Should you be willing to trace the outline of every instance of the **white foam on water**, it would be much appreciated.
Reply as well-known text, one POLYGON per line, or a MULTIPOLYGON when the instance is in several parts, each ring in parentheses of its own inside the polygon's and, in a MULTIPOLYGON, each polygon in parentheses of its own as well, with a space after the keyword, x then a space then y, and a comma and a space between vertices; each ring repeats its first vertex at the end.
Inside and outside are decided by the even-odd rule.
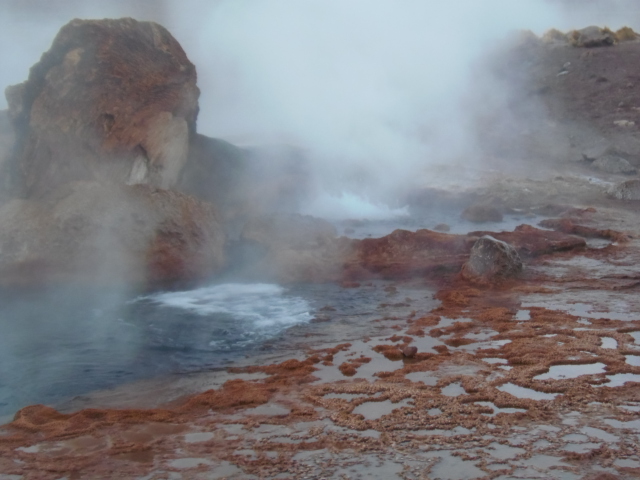
POLYGON ((309 304, 303 298, 285 295, 286 289, 280 286, 272 284, 251 284, 230 283, 209 286, 187 291, 158 293, 143 298, 164 306, 186 310, 199 315, 205 316, 215 314, 227 314, 245 322, 250 322, 257 328, 273 328, 277 329, 308 322, 312 318, 309 304))

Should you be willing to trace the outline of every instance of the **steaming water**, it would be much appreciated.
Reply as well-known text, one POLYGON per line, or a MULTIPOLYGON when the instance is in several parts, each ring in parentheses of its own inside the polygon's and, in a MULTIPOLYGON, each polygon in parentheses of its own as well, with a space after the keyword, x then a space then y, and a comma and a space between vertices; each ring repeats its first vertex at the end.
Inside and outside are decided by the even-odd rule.
POLYGON ((188 316, 190 323, 210 323, 215 318, 215 326, 211 331, 210 337, 194 338, 190 335, 172 335, 171 340, 175 347, 186 346, 193 348, 194 344, 206 345, 224 350, 241 347, 275 335, 290 326, 300 323, 307 323, 311 318, 309 303, 300 297, 285 295, 286 290, 280 286, 268 284, 223 284, 196 289, 191 291, 163 293, 137 299, 133 303, 148 303, 159 307, 161 315, 188 316))
POLYGON ((373 330, 385 332, 384 317, 406 316, 413 310, 425 313, 437 305, 432 293, 421 287, 398 287, 397 298, 405 301, 400 304, 384 288, 388 283, 378 282, 356 289, 345 289, 335 285, 297 285, 289 289, 273 284, 218 284, 181 292, 160 293, 137 297, 120 292, 63 289, 25 293, 0 292, 0 417, 14 413, 19 408, 33 403, 57 404, 71 397, 141 379, 224 367, 251 354, 296 352, 302 343, 346 341, 360 338, 373 330))

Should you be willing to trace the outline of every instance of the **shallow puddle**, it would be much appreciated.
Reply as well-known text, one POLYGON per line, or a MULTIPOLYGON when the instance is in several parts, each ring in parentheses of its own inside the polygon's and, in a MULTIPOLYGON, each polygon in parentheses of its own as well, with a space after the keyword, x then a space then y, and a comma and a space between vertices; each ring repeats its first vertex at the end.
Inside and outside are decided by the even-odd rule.
POLYGON ((442 395, 452 397, 456 397, 467 393, 460 383, 452 383, 441 389, 442 395))
POLYGON ((586 435, 590 437, 598 438, 599 439, 611 443, 620 441, 618 437, 598 428, 588 427, 583 427, 580 431, 586 435))
POLYGON ((438 378, 428 374, 427 372, 415 372, 404 375, 405 377, 412 382, 421 382, 429 386, 434 386, 438 383, 438 378))
POLYGON ((376 420, 392 412, 397 409, 408 406, 410 403, 410 399, 405 399, 396 403, 392 403, 391 400, 387 400, 379 402, 366 402, 353 409, 353 414, 362 414, 366 420, 376 420))
POLYGON ((523 387, 511 383, 507 383, 503 385, 496 388, 512 395, 518 398, 527 399, 525 398, 536 400, 552 400, 560 394, 552 393, 546 393, 523 387))
POLYGON ((556 380, 563 379, 570 379, 585 375, 592 375, 604 373, 606 365, 603 363, 594 363, 592 364, 566 365, 559 365, 551 366, 547 373, 533 377, 534 380, 541 380, 552 379, 556 380))
POLYGON ((190 433, 185 435, 185 443, 196 443, 208 441, 214 437, 214 434, 210 432, 199 432, 195 433, 190 433))
POLYGON ((601 385, 597 385, 597 387, 616 387, 623 386, 627 382, 631 382, 640 383, 640 374, 621 373, 623 374, 619 374, 609 375, 606 378, 610 381, 601 385))
POLYGON ((425 456, 429 458, 439 458, 439 460, 431 470, 429 478, 438 478, 452 480, 468 480, 485 477, 487 474, 475 466, 473 462, 462 460, 460 457, 454 456, 448 451, 434 451, 432 452, 427 452, 425 456))
POLYGON ((633 366, 640 366, 640 356, 634 355, 626 355, 626 363, 633 366))
POLYGON ((488 415, 495 416, 500 413, 512 414, 515 413, 523 413, 527 411, 526 409, 516 408, 500 408, 496 406, 493 402, 481 402, 475 402, 475 404, 491 408, 493 409, 493 413, 488 415))
POLYGON ((490 364, 507 364, 508 362, 508 360, 503 358, 483 358, 482 361, 483 361, 490 364))
POLYGON ((609 337, 602 337, 601 342, 601 348, 610 349, 617 349, 618 343, 616 339, 609 337))
POLYGON ((493 457, 500 460, 504 460, 511 459, 519 455, 526 453, 525 449, 510 446, 501 444, 494 442, 489 445, 488 453, 493 457))

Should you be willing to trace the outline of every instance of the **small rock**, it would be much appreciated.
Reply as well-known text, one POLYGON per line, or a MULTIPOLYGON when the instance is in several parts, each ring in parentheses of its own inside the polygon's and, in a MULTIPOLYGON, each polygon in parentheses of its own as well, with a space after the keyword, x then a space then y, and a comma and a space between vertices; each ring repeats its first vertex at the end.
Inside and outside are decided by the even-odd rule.
POLYGON ((604 172, 618 174, 633 174, 637 173, 636 168, 631 165, 627 160, 621 157, 613 155, 604 155, 593 162, 592 167, 604 172))
POLYGON ((404 348, 402 352, 405 357, 410 358, 414 358, 418 351, 417 347, 413 346, 408 346, 404 348))
POLYGON ((463 265, 461 273, 463 277, 468 280, 481 283, 485 283, 499 277, 505 278, 514 276, 520 272, 523 268, 523 264, 518 253, 514 247, 505 242, 495 239, 487 234, 476 241, 471 251, 469 260, 463 265))
POLYGON ((487 205, 473 205, 462 211, 461 218, 476 223, 493 222, 499 222, 503 220, 502 213, 497 208, 487 205))
POLYGON ((450 231, 450 227, 449 225, 444 223, 440 223, 433 227, 434 232, 435 231, 444 232, 448 232, 450 231))

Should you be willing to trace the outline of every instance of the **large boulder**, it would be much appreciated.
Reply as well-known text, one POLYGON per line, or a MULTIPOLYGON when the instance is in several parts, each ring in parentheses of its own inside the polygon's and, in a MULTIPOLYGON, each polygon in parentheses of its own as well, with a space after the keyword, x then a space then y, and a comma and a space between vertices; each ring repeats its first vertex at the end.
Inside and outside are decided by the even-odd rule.
POLYGON ((461 271, 462 277, 468 280, 479 283, 488 283, 515 276, 522 270, 523 264, 517 251, 514 247, 505 242, 496 239, 489 235, 485 235, 476 241, 470 253, 469 259, 463 266, 461 271))
POLYGON ((80 181, 69 183, 59 189, 45 201, 14 199, 0 206, 0 284, 4 286, 29 285, 59 281, 89 281, 94 284, 125 284, 141 288, 175 287, 205 279, 223 267, 225 239, 212 206, 180 193, 143 185, 129 186, 80 181))
POLYGON ((82 180, 113 181, 120 184, 144 184, 166 188, 174 186, 187 159, 189 138, 195 131, 199 92, 196 82, 196 70, 177 41, 159 24, 126 19, 73 20, 61 29, 50 48, 32 68, 27 82, 6 88, 10 117, 18 136, 15 152, 4 174, 9 175, 16 192, 22 196, 32 198, 46 193, 69 181, 82 180))

